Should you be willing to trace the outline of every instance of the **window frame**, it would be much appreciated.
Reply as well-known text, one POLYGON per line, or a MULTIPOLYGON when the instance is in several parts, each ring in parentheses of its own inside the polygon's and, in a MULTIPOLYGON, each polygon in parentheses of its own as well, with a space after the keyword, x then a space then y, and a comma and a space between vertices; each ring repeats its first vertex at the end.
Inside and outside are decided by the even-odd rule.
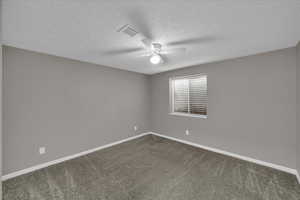
MULTIPOLYGON (((184 79, 188 79, 197 77, 202 76, 206 76, 207 92, 207 97, 208 95, 208 75, 204 73, 200 73, 200 74, 187 75, 181 76, 174 76, 169 78, 169 115, 186 117, 190 117, 206 119, 208 118, 208 114, 205 115, 188 113, 179 112, 175 112, 174 109, 174 80, 184 79)), ((208 109, 208 103, 207 101, 207 105, 206 109, 208 109)), ((187 106, 190 107, 190 103, 187 104, 189 105, 187 106)), ((188 94, 188 100, 189 103, 189 96, 188 94)), ((188 89, 190 89, 189 86, 188 89)), ((188 93, 189 94, 189 90, 188 93)))

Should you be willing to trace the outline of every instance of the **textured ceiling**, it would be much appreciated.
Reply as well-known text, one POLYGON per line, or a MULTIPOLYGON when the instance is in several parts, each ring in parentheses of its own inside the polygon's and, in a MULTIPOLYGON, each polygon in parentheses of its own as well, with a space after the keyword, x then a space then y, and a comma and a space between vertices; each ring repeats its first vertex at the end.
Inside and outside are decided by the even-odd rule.
POLYGON ((300 0, 191 0, 187 1, 179 0, 65 0, 3 0, 3 36, 4 44, 16 47, 98 64, 144 73, 150 74, 193 65, 249 55, 295 46, 300 39, 300 0), (166 63, 159 65, 151 65, 147 57, 139 57, 140 53, 135 51, 142 47, 139 40, 115 31, 124 24, 131 24, 134 28, 150 38, 155 42, 160 42, 166 47, 183 47, 188 48, 186 52, 172 54, 165 57, 166 63))

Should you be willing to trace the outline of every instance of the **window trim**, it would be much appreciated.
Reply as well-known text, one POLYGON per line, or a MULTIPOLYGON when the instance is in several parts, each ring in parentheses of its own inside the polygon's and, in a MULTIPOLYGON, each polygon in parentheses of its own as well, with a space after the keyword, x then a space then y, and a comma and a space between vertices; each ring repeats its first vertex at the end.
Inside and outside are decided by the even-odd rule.
POLYGON ((206 115, 194 114, 186 113, 174 112, 170 112, 169 115, 177 116, 188 117, 199 118, 206 119, 209 117, 206 115))
MULTIPOLYGON (((199 74, 187 75, 181 76, 177 76, 169 77, 169 115, 176 116, 189 117, 206 119, 208 118, 208 114, 204 115, 188 113, 174 112, 174 82, 173 80, 183 79, 187 79, 202 76, 206 76, 207 84, 207 90, 208 88, 208 75, 205 73, 201 73, 199 74)), ((188 103, 188 107, 190 106, 188 103)))

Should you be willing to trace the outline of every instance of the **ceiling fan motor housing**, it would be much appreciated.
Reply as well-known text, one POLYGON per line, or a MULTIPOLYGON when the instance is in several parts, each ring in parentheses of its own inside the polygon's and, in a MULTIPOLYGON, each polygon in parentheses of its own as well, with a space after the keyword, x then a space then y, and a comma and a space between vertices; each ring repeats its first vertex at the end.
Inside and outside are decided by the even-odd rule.
POLYGON ((157 43, 152 43, 152 51, 155 53, 159 54, 161 50, 162 46, 161 44, 157 43))

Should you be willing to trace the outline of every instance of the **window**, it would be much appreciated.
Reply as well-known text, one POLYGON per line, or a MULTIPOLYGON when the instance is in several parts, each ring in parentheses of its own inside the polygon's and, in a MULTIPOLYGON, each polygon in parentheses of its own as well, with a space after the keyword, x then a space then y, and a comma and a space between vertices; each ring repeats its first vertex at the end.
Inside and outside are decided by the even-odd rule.
POLYGON ((195 75, 191 76, 181 77, 170 78, 170 102, 171 114, 175 115, 179 115, 196 117, 207 118, 208 93, 207 90, 207 75, 199 74, 201 75, 195 75))

